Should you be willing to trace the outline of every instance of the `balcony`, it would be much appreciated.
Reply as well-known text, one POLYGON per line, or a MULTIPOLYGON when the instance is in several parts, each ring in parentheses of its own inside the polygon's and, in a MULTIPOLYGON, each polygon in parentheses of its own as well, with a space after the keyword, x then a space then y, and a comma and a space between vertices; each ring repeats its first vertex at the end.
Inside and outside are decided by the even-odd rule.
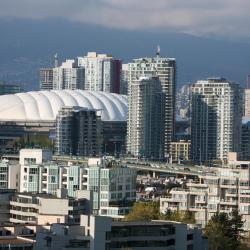
POLYGON ((207 200, 205 199, 195 199, 195 203, 198 204, 196 203, 200 204, 204 204, 207 203, 207 200))
POLYGON ((221 199, 220 202, 221 205, 231 205, 235 206, 239 203, 238 202, 237 200, 226 199, 228 200, 221 199))
POLYGON ((226 194, 225 195, 229 197, 237 197, 238 195, 238 193, 236 192, 226 192, 226 194))

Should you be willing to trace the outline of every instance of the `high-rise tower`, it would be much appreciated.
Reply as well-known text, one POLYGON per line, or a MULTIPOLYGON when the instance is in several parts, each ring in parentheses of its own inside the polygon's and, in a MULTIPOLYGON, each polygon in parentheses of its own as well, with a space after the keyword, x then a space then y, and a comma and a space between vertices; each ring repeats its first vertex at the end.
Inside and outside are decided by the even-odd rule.
POLYGON ((75 61, 73 60, 69 60, 69 59, 64 62, 63 62, 61 66, 53 68, 53 89, 58 90, 65 89, 69 89, 73 90, 78 89, 84 89, 84 75, 85 73, 84 68, 76 66, 75 61))
POLYGON ((61 155, 77 155, 86 156, 99 155, 101 151, 101 131, 100 116, 98 116, 96 110, 88 109, 75 106, 65 106, 60 109, 56 118, 56 135, 55 150, 56 154, 61 155))
POLYGON ((144 58, 134 59, 133 62, 128 64, 128 88, 133 82, 137 80, 142 76, 148 76, 152 75, 154 76, 158 76, 160 81, 163 95, 164 109, 163 116, 164 130, 163 134, 164 140, 164 157, 169 158, 171 149, 171 142, 173 139, 174 134, 175 114, 175 101, 176 79, 176 62, 175 58, 166 58, 160 57, 160 50, 158 46, 156 57, 152 58, 144 58))
POLYGON ((222 78, 214 78, 211 79, 199 81, 192 86, 192 112, 191 131, 192 157, 195 162, 200 164, 212 160, 219 160, 223 162, 227 161, 229 152, 239 152, 240 150, 241 129, 242 109, 242 91, 239 84, 232 83, 222 78))
POLYGON ((76 62, 77 66, 85 68, 85 90, 99 91, 103 91, 113 93, 120 93, 120 88, 121 66, 121 61, 113 58, 111 55, 103 54, 98 54, 95 52, 88 52, 87 56, 81 57, 77 57, 76 62))
POLYGON ((127 134, 127 152, 137 157, 142 157, 154 159, 158 159, 163 158, 164 141, 162 137, 163 129, 164 128, 163 124, 162 115, 163 111, 162 104, 162 96, 161 85, 158 77, 141 77, 137 80, 132 81, 129 86, 128 97, 128 111, 127 134))

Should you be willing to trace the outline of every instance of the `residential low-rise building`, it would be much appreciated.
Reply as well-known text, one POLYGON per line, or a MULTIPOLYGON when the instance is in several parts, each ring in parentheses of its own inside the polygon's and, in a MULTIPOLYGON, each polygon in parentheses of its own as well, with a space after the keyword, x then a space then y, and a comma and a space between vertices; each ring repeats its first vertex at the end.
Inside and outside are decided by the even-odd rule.
POLYGON ((21 168, 21 174, 22 178, 20 188, 20 192, 46 193, 49 194, 56 195, 58 189, 62 189, 66 192, 69 197, 75 197, 76 191, 79 190, 86 190, 85 186, 85 182, 84 175, 86 171, 83 165, 76 165, 69 162, 68 164, 65 162, 47 162, 37 165, 28 165, 21 168))
POLYGON ((53 223, 67 223, 72 224, 80 222, 80 215, 85 214, 89 214, 91 211, 91 206, 89 200, 89 192, 83 193, 81 192, 77 198, 62 198, 51 195, 45 194, 18 193, 12 196, 10 202, 10 217, 9 222, 15 223, 26 224, 24 223, 32 224, 45 225, 53 223))
POLYGON ((6 189, 0 189, 0 224, 7 223, 5 222, 9 222, 10 214, 9 205, 10 207, 10 200, 13 195, 14 195, 15 191, 16 190, 6 189))
POLYGON ((6 223, 0 226, 0 249, 6 249, 21 250, 19 249, 26 250, 32 250, 34 245, 35 239, 35 234, 37 229, 37 225, 27 225, 29 224, 23 225, 15 225, 7 223, 6 223))
POLYGON ((207 172, 200 173, 198 180, 194 182, 187 182, 185 188, 173 188, 170 192, 170 197, 160 198, 160 209, 162 213, 165 213, 167 209, 176 210, 188 210, 194 213, 196 221, 204 227, 212 216, 217 212, 224 212, 229 213, 233 211, 233 209, 238 209, 244 222, 244 228, 249 231, 250 227, 250 162, 238 161, 231 161, 227 167, 221 168, 212 168, 207 172))
POLYGON ((1 161, 0 162, 0 189, 18 189, 19 187, 20 168, 19 164, 16 163, 18 162, 14 162, 4 159, 1 161))
POLYGON ((202 230, 196 225, 189 225, 176 222, 166 221, 131 222, 112 221, 112 219, 107 217, 89 215, 91 216, 81 216, 81 225, 53 224, 49 230, 43 230, 37 233, 35 250, 45 249, 51 249, 55 250, 68 249, 101 250, 131 249, 132 250, 141 249, 156 250, 154 249, 165 250, 171 250, 175 249, 182 250, 190 249, 197 250, 203 250, 208 249, 208 243, 202 234, 202 230))
POLYGON ((123 166, 114 161, 106 163, 100 159, 95 164, 91 164, 86 170, 86 175, 83 177, 87 180, 85 185, 88 190, 93 192, 93 210, 100 215, 113 217, 120 218, 129 213, 136 198, 136 170, 123 166))

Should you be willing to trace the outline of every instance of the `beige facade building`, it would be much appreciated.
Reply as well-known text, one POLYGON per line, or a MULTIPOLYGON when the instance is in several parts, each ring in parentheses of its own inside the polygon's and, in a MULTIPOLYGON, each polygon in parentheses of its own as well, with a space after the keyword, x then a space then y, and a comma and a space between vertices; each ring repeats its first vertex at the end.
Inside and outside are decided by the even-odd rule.
POLYGON ((250 180, 250 162, 238 161, 232 161, 227 168, 214 168, 210 171, 201 173, 198 180, 195 182, 188 182, 185 188, 175 188, 170 191, 171 197, 161 198, 160 203, 160 209, 163 214, 167 209, 176 210, 188 210, 194 213, 196 221, 204 227, 214 213, 219 212, 231 213, 233 209, 238 209, 240 214, 243 216, 244 226, 246 230, 250 230, 250 190, 249 186, 250 180))
POLYGON ((171 142, 171 152, 172 162, 176 163, 180 163, 182 161, 186 161, 190 160, 191 142, 192 141, 179 140, 181 141, 171 142))
POLYGON ((67 223, 72 224, 80 222, 80 215, 90 213, 91 207, 89 202, 90 201, 80 196, 78 199, 68 198, 60 198, 55 196, 44 194, 37 194, 19 193, 12 196, 10 202, 10 217, 9 221, 13 223, 26 224, 24 223, 32 224, 45 225, 55 223, 67 223))

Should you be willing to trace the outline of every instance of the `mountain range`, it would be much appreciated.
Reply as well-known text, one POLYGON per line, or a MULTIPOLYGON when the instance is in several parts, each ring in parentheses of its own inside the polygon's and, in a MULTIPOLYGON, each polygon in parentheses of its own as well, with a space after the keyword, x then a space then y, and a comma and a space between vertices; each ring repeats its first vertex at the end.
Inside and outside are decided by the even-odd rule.
POLYGON ((39 89, 39 68, 44 67, 49 67, 53 65, 53 55, 57 53, 61 61, 67 58, 73 58, 77 56, 83 56, 89 51, 111 54, 116 58, 122 59, 124 62, 128 62, 135 58, 155 55, 157 44, 161 49, 161 57, 174 57, 177 61, 177 85, 181 86, 186 83, 192 83, 199 79, 204 79, 208 77, 224 77, 230 80, 238 82, 244 87, 246 82, 246 77, 250 72, 250 44, 241 42, 234 42, 223 39, 213 38, 204 38, 183 34, 156 30, 152 31, 147 30, 137 31, 113 29, 58 19, 35 20, 25 19, 14 19, 0 18, 0 81, 5 81, 9 83, 20 83, 24 85, 25 90, 35 90, 39 89))

